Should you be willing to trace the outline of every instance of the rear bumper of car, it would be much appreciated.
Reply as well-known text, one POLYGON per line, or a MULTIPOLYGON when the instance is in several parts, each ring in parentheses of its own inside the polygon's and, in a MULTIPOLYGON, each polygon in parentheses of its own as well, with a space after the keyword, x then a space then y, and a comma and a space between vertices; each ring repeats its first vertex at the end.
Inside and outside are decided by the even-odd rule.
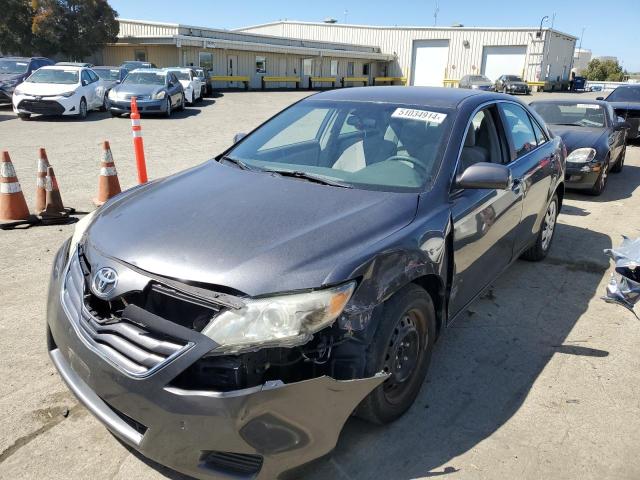
POLYGON ((601 164, 597 163, 593 164, 573 164, 567 163, 565 178, 567 188, 576 189, 589 189, 594 186, 600 174, 601 168, 601 164))
POLYGON ((53 363, 72 392, 114 435, 147 457, 180 472, 202 479, 247 478, 270 479, 328 453, 334 448, 342 426, 353 410, 365 396, 384 381, 385 376, 343 381, 324 376, 287 384, 277 381, 270 381, 258 386, 232 391, 185 390, 174 385, 173 380, 215 346, 212 340, 199 333, 161 319, 142 326, 184 341, 190 346, 147 375, 134 377, 121 370, 83 332, 81 306, 68 304, 76 297, 67 295, 69 266, 63 268, 65 251, 58 254, 51 277, 47 307, 48 349, 53 363))
MULTIPOLYGON (((166 112, 166 99, 162 99, 160 100, 137 100, 138 110, 145 113, 161 113, 166 112)), ((108 100, 108 108, 111 112, 123 114, 124 113, 130 113, 131 109, 130 100, 108 100)))

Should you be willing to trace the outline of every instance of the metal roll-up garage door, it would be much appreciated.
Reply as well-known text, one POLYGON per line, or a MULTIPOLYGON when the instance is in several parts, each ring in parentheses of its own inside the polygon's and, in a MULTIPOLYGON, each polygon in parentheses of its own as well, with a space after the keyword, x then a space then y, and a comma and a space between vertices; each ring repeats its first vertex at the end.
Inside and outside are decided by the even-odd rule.
POLYGON ((411 84, 417 86, 443 86, 448 59, 449 40, 415 40, 413 47, 413 54, 411 84))
POLYGON ((491 80, 494 81, 500 76, 505 74, 522 76, 525 64, 526 50, 527 46, 485 46, 483 49, 482 68, 481 72, 491 80))

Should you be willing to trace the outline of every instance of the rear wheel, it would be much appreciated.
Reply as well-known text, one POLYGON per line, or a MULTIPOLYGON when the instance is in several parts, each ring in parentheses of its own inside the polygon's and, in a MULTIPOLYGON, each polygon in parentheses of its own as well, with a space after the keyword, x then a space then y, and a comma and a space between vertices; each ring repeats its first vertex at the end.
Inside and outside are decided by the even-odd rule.
POLYGON ((616 163, 611 167, 610 172, 613 173, 619 173, 621 172, 623 168, 626 155, 626 144, 623 148, 621 153, 616 163))
POLYGON ((534 245, 524 252, 521 256, 522 259, 530 261, 539 261, 544 259, 548 254, 555 231, 556 222, 559 211, 559 200, 557 195, 555 193, 548 206, 537 237, 534 245))
POLYGON ((384 304, 376 333, 372 342, 367 351, 365 374, 368 378, 381 371, 390 374, 389 378, 368 395, 356 409, 356 415, 370 422, 380 424, 388 423, 398 418, 408 410, 415 400, 425 379, 434 344, 436 319, 432 300, 428 292, 412 283, 398 292, 384 304))

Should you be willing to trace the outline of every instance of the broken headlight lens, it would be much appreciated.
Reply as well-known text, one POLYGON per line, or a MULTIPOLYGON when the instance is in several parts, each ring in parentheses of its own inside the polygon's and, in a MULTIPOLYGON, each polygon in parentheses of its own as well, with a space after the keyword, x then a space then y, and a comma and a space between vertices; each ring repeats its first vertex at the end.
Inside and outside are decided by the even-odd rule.
POLYGON ((76 223, 73 235, 70 242, 69 257, 75 253, 77 246, 85 232, 89 226, 97 210, 94 210, 85 216, 76 223))
POLYGON ((215 317, 201 332, 220 344, 213 352, 232 353, 268 346, 291 346, 303 344, 310 340, 312 334, 332 324, 341 313, 349 300, 355 288, 356 282, 350 282, 339 286, 310 292, 247 300, 244 307, 238 310, 227 310, 215 317))

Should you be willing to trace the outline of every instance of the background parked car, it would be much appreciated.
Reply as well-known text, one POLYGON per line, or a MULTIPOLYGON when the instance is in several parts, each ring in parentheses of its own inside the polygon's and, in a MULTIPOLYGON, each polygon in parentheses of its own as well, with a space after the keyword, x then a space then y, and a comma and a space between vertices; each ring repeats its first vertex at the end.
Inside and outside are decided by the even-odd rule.
POLYGON ((54 65, 40 68, 22 83, 15 88, 13 96, 13 110, 22 119, 28 119, 33 114, 56 115, 70 115, 85 118, 90 110, 104 108, 104 85, 96 73, 89 68, 70 66, 58 66, 54 65))
POLYGON ((166 70, 174 74, 182 85, 183 86, 186 102, 191 105, 197 101, 201 101, 203 97, 203 92, 205 88, 201 80, 197 75, 194 69, 188 68, 168 68, 166 70))
POLYGON ((197 75, 200 79, 203 84, 204 90, 203 97, 206 95, 210 95, 212 91, 212 86, 210 81, 209 80, 209 73, 204 71, 206 70, 200 68, 196 68, 198 69, 195 69, 197 75))
POLYGON ((63 66, 73 66, 91 68, 94 66, 92 63, 82 62, 58 62, 54 65, 63 66))
POLYGON ((494 86, 492 81, 484 75, 466 75, 459 81, 459 88, 463 88, 485 90, 493 90, 494 86))
POLYGON ((573 89, 575 91, 586 91, 586 78, 581 76, 577 76, 574 78, 573 89))
POLYGON ((112 88, 108 95, 108 108, 113 116, 118 116, 124 113, 130 113, 130 103, 132 97, 136 97, 140 113, 161 113, 168 117, 172 114, 174 109, 183 110, 185 105, 185 98, 183 86, 173 73, 162 69, 138 69, 128 73, 121 83, 112 88))
POLYGON ((629 125, 616 115, 611 105, 601 101, 581 101, 577 102, 561 100, 532 102, 531 106, 544 120, 552 132, 563 139, 568 153, 566 175, 566 184, 568 188, 584 189, 595 195, 599 195, 605 190, 609 171, 616 173, 622 170, 626 152, 625 140, 626 130, 629 125))
POLYGON ((15 87, 21 83, 40 67, 53 64, 53 61, 44 57, 0 57, 0 104, 11 104, 13 94, 15 87))
MULTIPOLYGON (((105 95, 108 95, 108 92, 115 86, 123 81, 126 76, 128 72, 126 69, 120 67, 110 66, 100 66, 96 67, 91 68, 100 78, 104 82, 105 90, 105 95)), ((105 106, 107 103, 105 101, 105 106)))
POLYGON ((496 92, 501 92, 507 94, 523 94, 530 95, 530 88, 526 82, 520 76, 514 75, 501 75, 496 81, 494 87, 496 92))
POLYGON ((630 127, 627 133, 627 139, 632 140, 636 139, 640 137, 640 85, 626 85, 618 87, 605 98, 599 96, 597 100, 603 100, 611 104, 617 115, 621 117, 629 123, 630 127))
POLYGON ((120 66, 120 67, 125 69, 128 71, 132 71, 136 69, 152 68, 156 68, 158 67, 154 64, 150 62, 140 61, 124 61, 120 66))

